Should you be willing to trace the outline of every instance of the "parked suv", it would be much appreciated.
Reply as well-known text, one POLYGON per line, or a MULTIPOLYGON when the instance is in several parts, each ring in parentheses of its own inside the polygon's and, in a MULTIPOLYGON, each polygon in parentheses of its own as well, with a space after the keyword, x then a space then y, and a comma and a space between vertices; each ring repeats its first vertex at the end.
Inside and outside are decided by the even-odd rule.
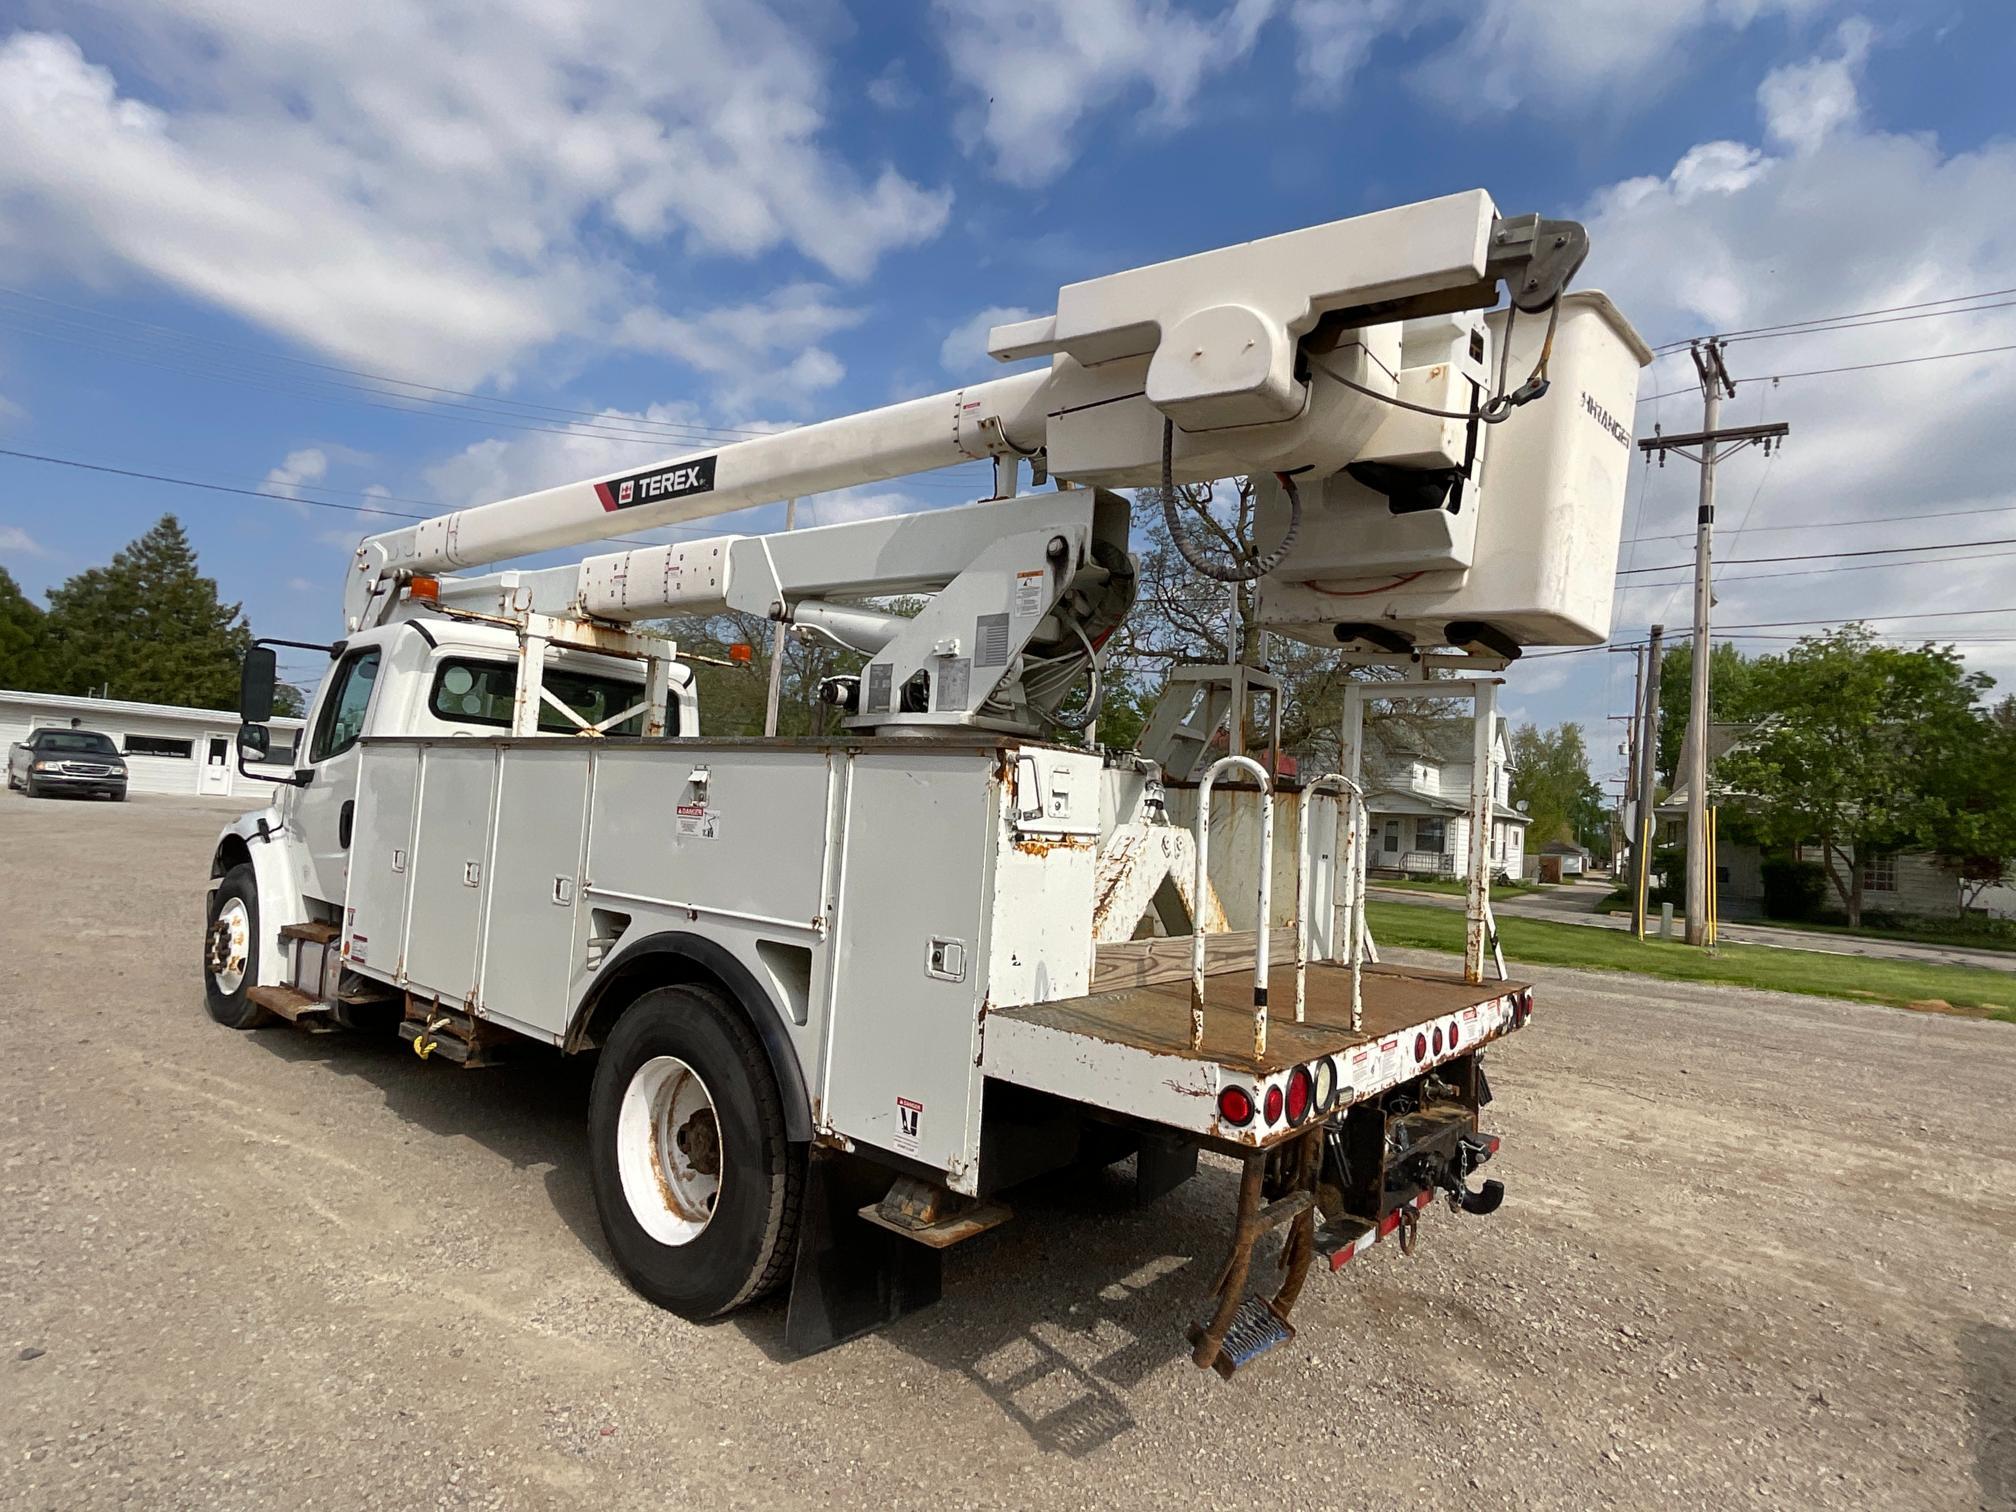
POLYGON ((31 798, 59 792, 125 799, 129 774, 124 760, 112 740, 104 734, 76 729, 49 728, 33 731, 27 740, 11 746, 7 769, 7 787, 23 789, 31 798))

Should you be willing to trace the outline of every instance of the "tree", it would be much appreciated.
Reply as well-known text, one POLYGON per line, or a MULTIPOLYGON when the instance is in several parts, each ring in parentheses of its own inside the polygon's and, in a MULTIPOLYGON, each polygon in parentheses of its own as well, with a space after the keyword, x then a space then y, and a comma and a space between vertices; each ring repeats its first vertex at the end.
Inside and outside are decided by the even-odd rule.
POLYGON ((112 697, 196 707, 231 708, 237 703, 241 661, 253 638, 239 606, 220 602, 215 580, 201 575, 186 534, 172 513, 113 557, 111 564, 79 573, 51 592, 46 619, 51 691, 79 694, 102 688, 112 697))
MULTIPOLYGON (((1677 776, 1692 700, 1691 674, 1692 646, 1688 640, 1669 646, 1661 657, 1660 716, 1656 770, 1660 782, 1669 789, 1679 785, 1677 776)), ((1710 655, 1710 695, 1711 719, 1719 722, 1731 719, 1731 711, 1743 704, 1753 662, 1729 642, 1713 643, 1710 655)))
POLYGON ((0 568, 0 686, 29 691, 53 691, 48 684, 47 636, 44 612, 22 592, 15 580, 4 568, 0 568))
POLYGON ((1966 672, 1952 646, 1906 649, 1882 645, 1860 624, 1802 640, 1786 653, 1750 662, 1732 714, 1755 725, 1749 737, 1722 760, 1721 775, 1731 786, 1751 796, 1754 822, 1762 839, 1785 847, 1817 842, 1825 869, 1852 927, 1862 923, 1864 862, 1873 855, 1902 849, 1947 850, 1966 833, 1970 791, 1981 778, 1987 717, 1977 700, 1991 681, 1985 674, 1966 672))
POLYGON ((1515 805, 1524 804, 1530 820, 1529 843, 1535 848, 1550 841, 1569 840, 1585 843, 1600 840, 1609 824, 1601 789, 1591 776, 1582 728, 1574 723, 1566 723, 1548 732, 1531 724, 1518 726, 1510 741, 1510 794, 1515 805))

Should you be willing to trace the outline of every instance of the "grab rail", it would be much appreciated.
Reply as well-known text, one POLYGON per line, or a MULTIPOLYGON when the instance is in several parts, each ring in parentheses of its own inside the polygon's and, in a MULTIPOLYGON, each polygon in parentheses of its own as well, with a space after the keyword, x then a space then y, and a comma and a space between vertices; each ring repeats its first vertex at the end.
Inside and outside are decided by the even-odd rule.
POLYGON ((1360 785, 1340 773, 1330 773, 1311 780, 1302 790, 1300 801, 1297 883, 1294 932, 1295 1016, 1297 1023, 1305 1019, 1308 918, 1311 860, 1310 802, 1319 791, 1348 791, 1346 831, 1350 862, 1344 873, 1344 903, 1350 933, 1347 951, 1350 985, 1351 1029, 1361 1031, 1363 1018, 1361 928, 1365 876, 1366 812, 1364 794, 1360 785))
POLYGON ((1211 788, 1219 775, 1235 766, 1250 771, 1259 783, 1262 802, 1254 988, 1254 1055, 1265 1054, 1268 1016, 1267 993, 1273 835, 1273 783, 1262 764, 1244 755, 1229 755, 1214 762, 1199 781, 1197 801, 1195 879, 1192 902, 1191 999, 1191 1048, 1201 1051, 1204 1035, 1205 936, 1202 926, 1209 886, 1208 863, 1211 788))

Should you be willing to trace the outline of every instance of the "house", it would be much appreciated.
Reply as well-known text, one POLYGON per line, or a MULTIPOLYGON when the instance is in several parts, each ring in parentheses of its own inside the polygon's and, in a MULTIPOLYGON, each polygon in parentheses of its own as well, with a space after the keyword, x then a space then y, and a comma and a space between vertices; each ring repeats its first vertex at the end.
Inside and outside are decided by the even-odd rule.
MULTIPOLYGON (((1928 852, 1875 852, 1857 862, 1850 851, 1847 864, 1861 866, 1864 915, 1955 919, 1963 912, 1960 873, 1941 856, 1928 852)), ((1754 844, 1719 839, 1716 846, 1716 899, 1720 915, 1733 918, 1763 916, 1763 849, 1754 844)), ((1656 808, 1659 847, 1686 846, 1688 795, 1684 780, 1656 808)), ((1717 722, 1710 725, 1709 750, 1711 765, 1740 743, 1749 726, 1717 722)), ((1795 846, 1792 859, 1825 865, 1821 844, 1814 842, 1795 846)), ((1842 912, 1840 895, 1830 880, 1822 901, 1823 912, 1842 912)), ((1744 802, 1742 795, 1711 788, 1711 801, 1723 807, 1744 802)))
MULTIPOLYGON (((1473 722, 1466 718, 1391 718, 1367 723, 1364 763, 1371 841, 1370 867, 1373 872, 1425 876, 1465 876, 1469 870, 1470 793, 1474 763, 1473 722)), ((1509 806, 1508 734, 1504 719, 1496 724, 1490 868, 1494 874, 1520 875, 1524 865, 1527 816, 1509 806)))
MULTIPOLYGON (((241 720, 236 712, 0 689, 0 747, 26 739, 31 731, 45 727, 77 727, 108 735, 126 758, 130 793, 229 796, 268 791, 265 785, 240 774, 234 738, 241 720)), ((298 718, 276 717, 268 725, 273 739, 268 762, 291 767, 295 740, 304 722, 298 718)))

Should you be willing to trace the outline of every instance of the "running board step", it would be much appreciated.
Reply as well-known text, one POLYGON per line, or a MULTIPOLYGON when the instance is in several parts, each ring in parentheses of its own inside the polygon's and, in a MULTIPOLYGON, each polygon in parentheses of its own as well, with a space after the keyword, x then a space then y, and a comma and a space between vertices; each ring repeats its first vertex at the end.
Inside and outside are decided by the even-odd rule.
POLYGON ((1006 1204, 963 1197, 943 1187, 912 1177, 900 1177, 881 1201, 860 1207, 859 1216, 880 1228, 935 1249, 944 1249, 997 1227, 1013 1216, 1006 1204))
POLYGON ((247 990, 248 999, 261 1008, 287 1021, 305 1032, 316 1033, 332 1032, 338 1027, 332 1019, 333 1005, 290 986, 255 986, 247 990))
POLYGON ((320 945, 326 945, 334 942, 340 934, 339 926, 328 922, 310 921, 283 925, 279 928, 278 933, 283 940, 299 941, 320 945))
MULTIPOLYGON (((1235 1314, 1211 1367, 1228 1380, 1239 1370, 1279 1346, 1290 1342, 1297 1336, 1294 1327, 1278 1313, 1268 1299, 1258 1295, 1248 1295, 1235 1314)), ((1192 1325, 1189 1335, 1193 1345, 1204 1337, 1203 1325, 1192 1325)))
POLYGON ((508 1035, 464 1013, 416 1003, 409 999, 408 1016, 399 1023, 399 1038, 412 1045, 420 1059, 439 1058, 472 1069, 498 1065, 505 1057, 501 1052, 508 1035))

